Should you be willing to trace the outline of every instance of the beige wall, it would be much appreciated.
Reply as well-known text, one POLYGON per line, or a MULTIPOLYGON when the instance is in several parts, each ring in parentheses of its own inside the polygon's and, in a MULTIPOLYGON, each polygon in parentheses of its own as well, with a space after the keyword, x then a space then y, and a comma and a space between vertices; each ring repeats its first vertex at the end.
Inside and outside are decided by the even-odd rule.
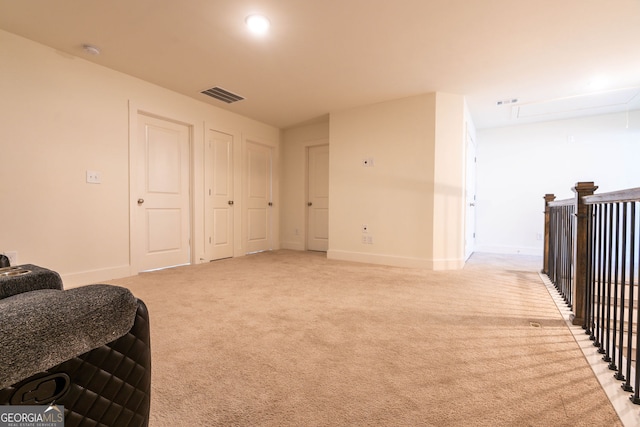
POLYGON ((454 269, 464 266, 465 222, 465 169, 466 165, 464 123, 470 119, 465 117, 465 102, 463 96, 437 92, 436 98, 435 145, 434 180, 433 247, 433 269, 454 269))
POLYGON ((301 250, 306 250, 306 239, 308 226, 307 221, 307 209, 306 204, 308 197, 308 148, 312 146, 329 144, 329 118, 327 117, 316 123, 299 126, 283 131, 281 183, 282 205, 280 222, 281 234, 281 248, 301 250))
MULTIPOLYGON (((132 197, 129 193, 129 133, 130 107, 184 122, 192 127, 193 219, 193 258, 196 262, 204 256, 204 165, 203 150, 205 127, 220 127, 240 135, 243 142, 248 139, 270 144, 275 148, 274 170, 278 171, 280 130, 237 115, 63 53, 0 30, 0 118, 2 133, 0 144, 2 164, 0 171, 0 251, 17 251, 19 263, 33 263, 61 272, 67 286, 133 274, 130 268, 129 205, 132 197), (103 184, 87 184, 84 177, 87 170, 101 171, 103 184)), ((279 215, 278 175, 274 179, 276 219, 279 215)), ((274 247, 279 247, 279 234, 276 225, 274 247)))
MULTIPOLYGON (((377 263, 434 268, 455 268, 462 257, 463 224, 460 204, 463 160, 461 153, 464 98, 454 95, 435 93, 336 112, 327 119, 281 132, 277 129, 60 52, 0 30, 0 91, 0 117, 3 133, 0 145, 2 152, 0 222, 0 251, 17 251, 19 263, 32 263, 60 271, 68 287, 136 273, 131 266, 130 239, 130 205, 137 195, 130 194, 129 161, 130 122, 138 110, 184 122, 192 128, 192 169, 193 209, 192 214, 193 262, 205 261, 205 171, 209 166, 203 154, 207 129, 216 129, 232 134, 242 142, 234 154, 237 168, 242 169, 245 141, 257 141, 274 147, 274 248, 305 249, 307 149, 311 146, 330 143, 330 257, 377 263), (84 177, 87 169, 101 172, 102 184, 87 184, 84 177), (362 244, 361 224, 367 224, 374 244, 362 244), (361 165, 364 158, 373 158, 375 166, 366 168, 361 165)), ((236 255, 244 254, 241 221, 242 182, 236 182, 236 255)), ((236 169, 236 181, 245 175, 236 169)))
POLYGON ((455 95, 433 93, 332 113, 330 117, 330 181, 329 258, 341 259, 404 266, 435 268, 456 268, 463 265, 463 164, 464 97, 455 95), (374 239, 372 244, 362 243, 362 224, 369 226, 368 234, 374 239), (366 158, 373 158, 374 167, 364 167, 361 162, 366 158), (445 239, 447 243, 443 244, 435 239, 445 239))

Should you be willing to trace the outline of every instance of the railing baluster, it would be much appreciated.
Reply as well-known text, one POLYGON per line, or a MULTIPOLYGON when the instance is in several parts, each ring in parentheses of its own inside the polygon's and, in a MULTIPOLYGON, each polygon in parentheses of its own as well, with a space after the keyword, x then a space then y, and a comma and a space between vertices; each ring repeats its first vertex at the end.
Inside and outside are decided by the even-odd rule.
POLYGON ((574 294, 573 271, 573 251, 574 229, 574 212, 575 210, 573 205, 567 207, 567 219, 569 231, 568 234, 568 246, 566 260, 567 258, 567 274, 569 285, 568 293, 570 301, 569 306, 571 308, 573 308, 574 302, 574 294))
POLYGON ((587 282, 585 292, 589 297, 589 312, 587 332, 590 340, 596 341, 596 317, 598 310, 595 279, 596 275, 595 270, 597 262, 596 255, 596 243, 598 219, 598 205, 589 206, 589 220, 587 224, 587 253, 588 255, 586 264, 587 272, 586 276, 587 282))
MULTIPOLYGON (((638 357, 640 357, 640 334, 636 332, 636 343, 635 366, 635 393, 630 398, 634 404, 640 404, 640 373, 638 369, 638 357)), ((632 230, 632 247, 636 246, 635 232, 633 232, 637 227, 637 220, 635 214, 635 209, 636 203, 632 203, 632 219, 633 223, 632 230)), ((634 256, 632 254, 630 266, 631 267, 630 278, 630 285, 633 286, 634 282, 638 283, 635 279, 635 267, 636 261, 634 256)), ((640 324, 640 310, 636 309, 636 329, 638 324, 640 324)), ((638 262, 640 265, 640 233, 638 233, 638 262)))
POLYGON ((605 343, 603 351, 604 355, 602 359, 606 362, 611 362, 610 352, 611 342, 611 312, 612 290, 612 261, 613 237, 612 233, 613 213, 613 205, 609 203, 605 205, 606 211, 605 220, 606 224, 605 231, 605 241, 607 254, 606 259, 606 288, 605 286, 606 296, 605 300, 606 302, 606 316, 605 343))
POLYGON ((605 276, 606 266, 606 231, 605 226, 606 210, 606 206, 600 206, 600 221, 599 261, 599 269, 598 274, 600 299, 599 316, 599 323, 598 327, 599 333, 598 352, 604 355, 605 325, 605 312, 606 290, 605 276))
POLYGON ((630 254, 629 277, 629 302, 628 325, 627 354, 627 360, 626 381, 621 387, 626 391, 632 392, 633 388, 631 385, 631 366, 632 356, 633 328, 634 294, 634 277, 635 273, 634 269, 635 251, 635 203, 632 203, 630 207, 630 245, 629 250, 630 254))
POLYGON ((587 237, 586 242, 588 256, 586 262, 586 278, 585 301, 585 320, 582 328, 585 329, 585 334, 590 335, 590 339, 594 339, 593 333, 594 327, 593 314, 594 316, 594 297, 593 268, 594 262, 593 258, 594 236, 594 205, 588 205, 587 237))
MULTIPOLYGON (((627 218, 628 203, 624 202, 622 205, 622 221, 621 264, 620 268, 621 272, 621 292, 622 310, 620 318, 619 354, 619 358, 618 363, 619 369, 617 373, 614 377, 619 380, 623 381, 625 380, 625 376, 623 372, 623 359, 624 337, 625 308, 627 310, 631 310, 632 305, 627 305, 625 301, 626 287, 627 250, 627 218)), ((629 365, 628 361, 627 357, 627 365, 629 365)))
POLYGON ((551 281, 557 289, 557 281, 555 275, 555 262, 557 254, 556 249, 556 245, 557 225, 555 221, 556 215, 556 208, 550 208, 549 213, 549 245, 548 250, 549 250, 547 270, 551 281))
MULTIPOLYGON (((611 236, 615 236, 615 254, 613 257, 615 261, 614 271, 613 298, 613 317, 612 321, 613 329, 612 337, 611 354, 609 366, 608 366, 610 370, 617 370, 616 359, 616 344, 618 332, 618 313, 619 305, 618 294, 619 262, 619 221, 620 211, 619 213, 620 204, 618 203, 612 206, 612 216, 615 207, 615 222, 613 225, 614 231, 611 236)), ((624 301, 622 301, 619 307, 624 307, 624 301)))
POLYGON ((559 261, 557 267, 560 287, 563 298, 566 304, 567 300, 564 272, 565 252, 565 235, 566 231, 565 222, 565 207, 562 207, 559 211, 558 219, 559 223, 559 246, 560 256, 559 261))
POLYGON ((599 273, 600 269, 599 265, 601 257, 601 235, 600 206, 594 206, 595 216, 595 225, 596 227, 595 232, 594 261, 593 272, 594 270, 594 290, 596 293, 596 304, 594 308, 595 317, 594 320, 594 332, 592 336, 594 341, 593 345, 596 347, 600 347, 599 335, 601 330, 600 323, 601 301, 602 293, 600 287, 599 273))

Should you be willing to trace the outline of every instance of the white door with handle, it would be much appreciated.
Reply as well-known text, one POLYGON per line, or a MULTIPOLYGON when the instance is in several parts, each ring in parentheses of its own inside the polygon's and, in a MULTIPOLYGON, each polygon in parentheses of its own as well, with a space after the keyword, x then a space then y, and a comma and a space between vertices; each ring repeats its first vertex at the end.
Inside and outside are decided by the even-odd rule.
POLYGON ((247 140, 246 147, 246 159, 245 163, 246 171, 245 197, 246 203, 245 209, 246 227, 246 252, 250 253, 271 250, 272 216, 272 149, 268 146, 253 142, 247 140))
POLYGON ((138 131, 136 149, 136 188, 132 203, 135 214, 135 245, 133 264, 140 271, 162 268, 190 263, 190 162, 189 158, 190 128, 185 125, 149 116, 139 113, 137 125, 138 131))
POLYGON ((207 148, 209 185, 206 196, 208 197, 207 231, 206 242, 210 260, 214 260, 232 257, 234 253, 234 210, 235 206, 234 193, 234 179, 233 159, 234 135, 214 130, 209 130, 207 148))
POLYGON ((308 209, 307 250, 327 252, 328 248, 329 178, 329 145, 321 145, 308 147, 308 196, 307 209, 308 209))

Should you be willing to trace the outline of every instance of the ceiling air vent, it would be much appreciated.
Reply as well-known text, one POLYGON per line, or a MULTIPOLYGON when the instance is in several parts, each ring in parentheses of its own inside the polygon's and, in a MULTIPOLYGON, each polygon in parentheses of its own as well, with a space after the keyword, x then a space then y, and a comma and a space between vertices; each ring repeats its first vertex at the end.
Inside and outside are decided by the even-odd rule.
POLYGON ((229 104, 246 99, 241 96, 228 91, 219 87, 214 87, 203 91, 200 93, 207 95, 224 102, 229 104))

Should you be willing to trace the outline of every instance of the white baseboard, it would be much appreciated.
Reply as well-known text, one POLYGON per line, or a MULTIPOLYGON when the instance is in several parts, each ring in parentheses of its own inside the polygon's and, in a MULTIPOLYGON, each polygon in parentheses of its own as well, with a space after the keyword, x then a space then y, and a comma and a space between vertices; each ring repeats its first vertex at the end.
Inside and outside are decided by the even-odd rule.
POLYGON ((327 251, 327 258, 331 259, 391 266, 413 268, 419 268, 433 270, 442 270, 459 269, 464 266, 464 259, 442 259, 438 260, 397 256, 393 255, 388 255, 332 250, 327 251))
POLYGON ((131 272, 131 268, 130 265, 125 265, 121 266, 73 273, 61 274, 62 281, 65 289, 77 287, 89 284, 94 284, 113 279, 115 279, 130 276, 136 274, 131 272))
POLYGON ((539 247, 527 247, 505 246, 478 245, 476 245, 473 252, 480 252, 502 254, 515 254, 535 256, 543 256, 543 248, 539 247))
POLYGON ((466 262, 465 259, 461 258, 459 259, 436 259, 432 260, 432 270, 458 270, 463 268, 466 262))
POLYGON ((290 242, 283 241, 280 246, 283 249, 295 250, 302 251, 306 250, 305 245, 304 243, 292 241, 290 242))

